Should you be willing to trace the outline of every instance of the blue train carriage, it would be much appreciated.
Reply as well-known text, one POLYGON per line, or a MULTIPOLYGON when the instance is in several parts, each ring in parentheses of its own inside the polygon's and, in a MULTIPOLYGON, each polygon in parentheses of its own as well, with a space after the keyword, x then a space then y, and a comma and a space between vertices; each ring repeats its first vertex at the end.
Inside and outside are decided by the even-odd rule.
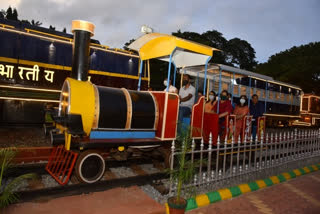
MULTIPOLYGON (((83 21, 73 21, 72 28, 74 33, 73 62, 71 74, 63 83, 59 104, 59 112, 54 118, 57 130, 52 132, 52 144, 63 144, 54 150, 46 168, 49 173, 61 184, 66 184, 74 168, 78 179, 82 182, 93 183, 97 181, 103 176, 105 168, 104 152, 111 155, 113 151, 126 152, 128 148, 157 148, 163 155, 168 165, 171 142, 177 138, 177 123, 179 107, 179 98, 177 94, 168 92, 169 86, 166 91, 143 91, 141 85, 144 68, 144 62, 154 58, 168 62, 168 78, 170 78, 171 69, 173 64, 177 68, 207 64, 216 49, 172 36, 158 33, 147 34, 139 38, 128 47, 138 52, 140 57, 139 76, 137 83, 137 90, 130 90, 122 88, 99 86, 88 81, 88 66, 90 59, 87 49, 88 42, 93 33, 93 24, 83 21)), ((200 125, 202 120, 201 116, 204 110, 204 96, 198 103, 193 106, 192 115, 200 115, 200 117, 194 116, 190 123, 200 125)))
MULTIPOLYGON (((264 107, 268 127, 281 127, 292 126, 296 120, 300 120, 300 108, 301 98, 303 94, 302 90, 300 87, 275 80, 271 77, 225 65, 217 64, 208 64, 207 86, 206 90, 208 95, 210 91, 215 91, 219 97, 222 90, 227 90, 231 95, 231 103, 238 103, 240 95, 247 95, 250 106, 250 100, 253 94, 257 94, 259 98, 259 101, 264 107)), ((205 70, 204 66, 195 66, 179 70, 180 74, 188 74, 194 77, 194 84, 196 88, 201 88, 204 80, 205 70)))
MULTIPOLYGON (((68 34, 30 25, 25 23, 10 20, 0 19, 0 124, 41 124, 45 122, 45 110, 44 105, 57 106, 59 102, 59 98, 63 82, 70 74, 72 63, 72 50, 73 36, 68 34)), ((132 52, 116 49, 112 49, 107 46, 100 45, 98 41, 91 39, 90 44, 90 60, 89 77, 90 81, 96 84, 113 87, 132 89, 137 89, 139 61, 139 56, 132 52)), ((141 84, 141 89, 147 89, 149 83, 147 65, 142 73, 141 84)))

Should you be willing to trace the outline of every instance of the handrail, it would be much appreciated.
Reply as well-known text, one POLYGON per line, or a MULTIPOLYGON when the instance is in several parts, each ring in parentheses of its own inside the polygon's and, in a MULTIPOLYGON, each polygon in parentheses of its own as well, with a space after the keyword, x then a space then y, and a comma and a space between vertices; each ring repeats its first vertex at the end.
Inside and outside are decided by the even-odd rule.
POLYGON ((3 28, 7 28, 5 27, 9 28, 13 28, 14 30, 15 27, 11 25, 1 24, 0 22, 0 26, 3 28))
POLYGON ((74 41, 73 40, 73 39, 66 37, 56 35, 52 34, 39 31, 27 28, 24 29, 29 33, 31 32, 35 33, 49 36, 57 38, 66 40, 70 42, 74 41))

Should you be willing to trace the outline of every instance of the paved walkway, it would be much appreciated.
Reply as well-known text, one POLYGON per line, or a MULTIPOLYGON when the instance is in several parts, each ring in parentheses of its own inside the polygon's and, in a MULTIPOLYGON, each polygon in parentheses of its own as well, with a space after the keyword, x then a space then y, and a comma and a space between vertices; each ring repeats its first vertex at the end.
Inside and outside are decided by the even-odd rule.
MULTIPOLYGON (((245 194, 236 198, 212 204, 208 206, 200 208, 187 212, 189 214, 218 214, 222 213, 233 214, 249 214, 247 213, 262 214, 296 214, 300 213, 313 214, 320 214, 320 170, 297 178, 292 180, 250 193, 245 194)), ((118 188, 106 191, 83 195, 64 197, 41 202, 32 202, 13 205, 5 210, 5 214, 74 214, 100 214, 104 213, 113 214, 165 214, 165 210, 164 206, 156 202, 150 198, 138 187, 132 187, 128 188, 118 188)))
POLYGON ((53 199, 45 202, 31 202, 12 205, 2 213, 9 214, 106 214, 104 213, 113 214, 164 214, 165 210, 164 206, 156 202, 145 194, 139 187, 135 186, 136 187, 124 188, 117 188, 102 192, 98 192, 90 194, 84 195, 71 196, 53 199))
POLYGON ((212 204, 208 206, 189 211, 188 214, 240 214, 246 214, 250 213, 259 214, 320 214, 320 170, 288 181, 283 183, 279 184, 253 192, 228 200, 212 204))

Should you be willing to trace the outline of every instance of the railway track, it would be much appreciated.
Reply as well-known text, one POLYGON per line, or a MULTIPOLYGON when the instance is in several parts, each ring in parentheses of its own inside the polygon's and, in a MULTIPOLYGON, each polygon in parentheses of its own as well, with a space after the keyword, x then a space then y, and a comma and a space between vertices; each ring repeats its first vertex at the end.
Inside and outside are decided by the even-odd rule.
POLYGON ((78 183, 79 182, 74 175, 65 186, 61 186, 49 175, 48 175, 44 169, 45 165, 33 165, 16 168, 21 170, 20 171, 12 170, 7 179, 24 173, 28 173, 32 172, 38 175, 37 179, 26 182, 16 190, 20 197, 20 202, 35 201, 43 201, 55 198, 89 193, 103 191, 118 187, 125 187, 137 185, 140 186, 149 184, 162 194, 167 194, 168 188, 162 183, 163 179, 167 179, 168 177, 164 170, 163 163, 154 160, 142 159, 134 159, 121 163, 122 162, 111 161, 107 161, 108 166, 101 180, 93 184, 78 183))

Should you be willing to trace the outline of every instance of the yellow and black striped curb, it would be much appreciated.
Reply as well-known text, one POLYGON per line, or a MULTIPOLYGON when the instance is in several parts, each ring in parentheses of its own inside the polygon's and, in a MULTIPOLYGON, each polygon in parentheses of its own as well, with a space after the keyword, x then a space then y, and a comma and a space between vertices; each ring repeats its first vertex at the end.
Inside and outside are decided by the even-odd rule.
MULTIPOLYGON (((296 169, 286 173, 282 173, 276 176, 272 176, 266 179, 262 180, 257 180, 253 182, 242 184, 233 187, 217 190, 219 191, 210 192, 205 194, 201 194, 187 200, 187 204, 186 211, 209 205, 209 204, 239 196, 246 193, 251 192, 286 181, 291 179, 311 172, 318 171, 320 168, 320 164, 316 164, 302 168, 296 169)), ((167 209, 167 213, 169 213, 167 202, 165 205, 167 209)))

